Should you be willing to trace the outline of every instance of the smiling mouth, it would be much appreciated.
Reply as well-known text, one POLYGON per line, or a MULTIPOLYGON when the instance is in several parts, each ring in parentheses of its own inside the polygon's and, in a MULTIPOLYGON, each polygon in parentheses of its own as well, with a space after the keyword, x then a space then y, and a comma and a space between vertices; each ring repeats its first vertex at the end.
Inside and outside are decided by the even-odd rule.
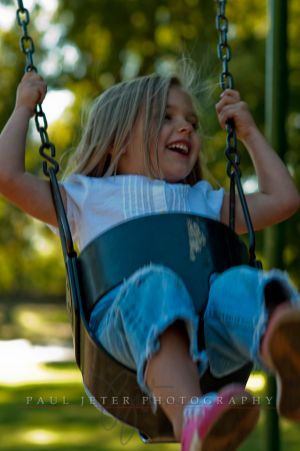
POLYGON ((168 146, 167 145, 167 149, 173 152, 174 152, 178 153, 182 155, 186 155, 187 156, 189 154, 190 150, 189 146, 185 144, 181 143, 176 143, 178 144, 172 144, 168 146))

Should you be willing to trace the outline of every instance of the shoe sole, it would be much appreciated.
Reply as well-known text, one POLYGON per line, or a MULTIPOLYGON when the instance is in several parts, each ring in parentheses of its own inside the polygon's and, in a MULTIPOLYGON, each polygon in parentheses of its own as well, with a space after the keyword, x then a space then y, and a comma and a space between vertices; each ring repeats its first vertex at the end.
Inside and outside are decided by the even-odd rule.
POLYGON ((219 418, 208 433, 202 445, 201 451, 235 451, 251 432, 254 428, 259 418, 259 407, 253 403, 253 399, 252 396, 248 395, 245 401, 245 394, 242 398, 235 398, 236 404, 231 406, 221 414, 219 418))
POLYGON ((207 432, 204 439, 201 441, 197 433, 195 434, 189 447, 189 451, 233 451, 237 450, 239 446, 253 430, 258 420, 260 411, 258 405, 254 404, 252 396, 248 392, 244 392, 239 395, 235 394, 230 398, 230 403, 218 416, 211 427, 207 432))
POLYGON ((278 321, 270 335, 269 344, 269 354, 273 368, 275 369, 276 374, 278 395, 277 396, 277 407, 280 414, 291 420, 300 421, 300 310, 285 312, 278 321))

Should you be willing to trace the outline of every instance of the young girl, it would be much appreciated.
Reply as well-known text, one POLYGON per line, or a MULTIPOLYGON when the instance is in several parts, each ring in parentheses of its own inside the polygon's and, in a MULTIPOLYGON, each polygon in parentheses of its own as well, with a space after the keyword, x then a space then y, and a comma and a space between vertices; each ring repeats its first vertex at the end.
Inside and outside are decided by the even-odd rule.
MULTIPOLYGON (((188 292, 182 280, 170 269, 157 265, 151 265, 140 269, 98 303, 91 315, 90 325, 96 339, 117 359, 128 367, 136 369, 138 383, 144 392, 161 401, 161 406, 173 426, 175 436, 182 444, 182 451, 235 450, 252 430, 258 418, 258 407, 242 386, 233 384, 216 393, 200 396, 199 377, 209 365, 212 375, 222 377, 242 367, 250 358, 257 366, 274 371, 278 381, 278 411, 287 418, 300 422, 300 313, 298 295, 285 274, 279 271, 264 272, 250 267, 235 267, 212 277, 209 297, 204 317, 206 353, 200 353, 197 346, 198 318, 188 292), (179 400, 175 403, 164 402, 170 396, 179 400)), ((98 234, 123 221, 141 215, 165 211, 194 213, 227 223, 230 197, 222 189, 214 190, 201 176, 199 156, 203 148, 198 130, 198 117, 188 89, 179 78, 150 75, 116 85, 105 92, 95 101, 81 141, 69 163, 69 176, 60 186, 63 199, 74 238, 82 249, 98 234)), ((261 229, 289 218, 299 208, 299 195, 286 168, 258 130, 245 103, 241 101, 238 91, 226 90, 215 107, 223 129, 230 118, 234 121, 238 138, 243 142, 253 161, 259 184, 259 192, 246 195, 255 230, 261 229)), ((46 84, 37 73, 26 73, 18 88, 15 108, 0 138, 0 190, 7 199, 31 215, 53 226, 57 225, 48 182, 27 173, 24 166, 24 150, 29 121, 37 103, 42 102, 46 94, 46 84)), ((247 231, 240 206, 237 202, 236 227, 238 234, 247 231)))

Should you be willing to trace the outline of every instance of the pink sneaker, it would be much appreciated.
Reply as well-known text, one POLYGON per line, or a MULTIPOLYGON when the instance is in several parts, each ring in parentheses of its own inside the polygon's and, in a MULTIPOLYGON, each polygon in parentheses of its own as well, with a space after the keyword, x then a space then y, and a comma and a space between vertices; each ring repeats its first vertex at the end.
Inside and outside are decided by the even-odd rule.
POLYGON ((300 422, 300 325, 300 309, 293 307, 290 303, 286 303, 279 306, 275 311, 271 318, 264 338, 262 342, 262 355, 265 360, 274 371, 276 376, 277 384, 277 407, 279 414, 291 420, 300 422))
POLYGON ((246 438, 256 425, 259 415, 259 409, 258 405, 254 404, 252 396, 246 391, 242 385, 236 384, 231 384, 222 389, 211 403, 198 408, 195 417, 187 418, 182 434, 182 451, 234 451, 246 438))

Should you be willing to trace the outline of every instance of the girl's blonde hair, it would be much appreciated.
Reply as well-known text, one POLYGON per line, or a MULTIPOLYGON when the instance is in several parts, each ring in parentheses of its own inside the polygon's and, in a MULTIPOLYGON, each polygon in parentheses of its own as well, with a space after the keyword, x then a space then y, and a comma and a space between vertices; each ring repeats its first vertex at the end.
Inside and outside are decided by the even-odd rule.
MULTIPOLYGON (((159 170, 157 147, 158 140, 165 114, 168 93, 171 85, 178 85, 186 89, 183 82, 176 76, 164 76, 156 74, 152 74, 147 76, 139 77, 133 80, 119 83, 103 92, 93 103, 82 137, 74 153, 70 158, 64 176, 74 173, 78 173, 94 177, 109 176, 117 173, 118 162, 125 148, 130 142, 137 120, 141 120, 143 125, 143 140, 141 146, 145 159, 145 174, 152 178, 157 178, 157 169, 159 170), (156 160, 154 164, 150 156, 150 148, 151 140, 156 144, 156 160)), ((183 182, 193 185, 202 178, 201 163, 197 161, 191 173, 183 182)))

